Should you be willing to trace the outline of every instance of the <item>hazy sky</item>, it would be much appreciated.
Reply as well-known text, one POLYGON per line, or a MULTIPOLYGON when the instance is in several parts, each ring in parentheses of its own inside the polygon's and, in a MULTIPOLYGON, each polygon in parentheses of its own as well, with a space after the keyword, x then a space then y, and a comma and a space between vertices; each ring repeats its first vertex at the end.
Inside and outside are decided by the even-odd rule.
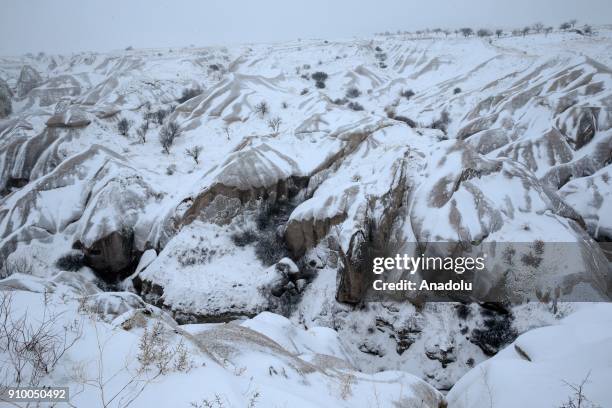
POLYGON ((375 1, 355 0, 173 0, 0 0, 0 56, 42 51, 54 53, 88 50, 100 51, 123 48, 129 45, 136 47, 162 47, 194 44, 198 46, 287 40, 299 38, 342 38, 389 30, 414 30, 430 27, 455 28, 466 26, 496 28, 522 26, 538 21, 557 26, 563 20, 573 18, 593 24, 612 24, 612 0, 379 0, 375 1))

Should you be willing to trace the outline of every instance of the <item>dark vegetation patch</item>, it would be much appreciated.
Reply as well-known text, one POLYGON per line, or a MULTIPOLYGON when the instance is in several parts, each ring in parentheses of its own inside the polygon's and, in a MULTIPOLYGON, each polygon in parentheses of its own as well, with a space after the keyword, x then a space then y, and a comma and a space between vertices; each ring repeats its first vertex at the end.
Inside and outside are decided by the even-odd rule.
POLYGON ((203 92, 201 88, 199 86, 195 86, 197 87, 183 89, 181 97, 177 99, 177 102, 182 103, 183 103, 199 95, 203 92))
POLYGON ((72 251, 62 256, 55 262, 55 266, 59 269, 64 271, 68 271, 75 272, 79 270, 83 267, 85 262, 84 255, 80 252, 76 251, 72 251))
POLYGON ((483 319, 483 325, 472 330, 469 340, 480 348, 486 355, 491 356, 495 354, 502 348, 516 339, 518 335, 517 331, 512 327, 513 315, 502 307, 497 308, 483 308, 481 312, 483 319))

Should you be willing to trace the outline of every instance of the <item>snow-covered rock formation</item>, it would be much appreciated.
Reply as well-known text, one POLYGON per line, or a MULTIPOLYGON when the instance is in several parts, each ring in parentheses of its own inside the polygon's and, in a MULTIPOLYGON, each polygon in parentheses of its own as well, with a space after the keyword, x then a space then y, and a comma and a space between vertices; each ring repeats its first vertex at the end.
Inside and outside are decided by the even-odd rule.
MULTIPOLYGON (((539 365, 539 350, 521 346, 527 329, 553 324, 573 310, 564 300, 609 301, 612 295, 612 273, 602 245, 612 240, 612 212, 610 207, 612 156, 612 32, 604 28, 591 38, 568 32, 484 40, 477 38, 411 38, 401 35, 346 41, 305 40, 273 45, 142 50, 0 58, 0 274, 3 293, 13 293, 24 304, 44 292, 64 293, 66 315, 97 315, 99 334, 110 335, 122 354, 159 320, 197 355, 197 376, 219 379, 219 397, 240 405, 255 395, 248 378, 256 378, 263 401, 312 406, 383 406, 443 406, 441 395, 416 377, 447 391, 468 371, 513 342, 539 365), (368 303, 372 257, 431 251, 452 254, 485 253, 493 267, 474 279, 476 304, 433 303, 426 297, 401 296, 368 303)), ((469 405, 472 398, 484 401, 472 371, 448 400, 469 405)), ((173 373, 156 392, 144 392, 137 401, 144 406, 184 382, 173 373)), ((80 356, 93 350, 95 330, 87 324, 80 356)), ((496 388, 503 375, 494 374, 491 396, 508 401, 496 388)), ((494 370, 511 346, 485 365, 494 370)), ((184 403, 217 397, 186 394, 184 403)), ((51 379, 70 383, 61 369, 51 379)), ((592 309, 593 315, 607 315, 607 309, 592 309)))

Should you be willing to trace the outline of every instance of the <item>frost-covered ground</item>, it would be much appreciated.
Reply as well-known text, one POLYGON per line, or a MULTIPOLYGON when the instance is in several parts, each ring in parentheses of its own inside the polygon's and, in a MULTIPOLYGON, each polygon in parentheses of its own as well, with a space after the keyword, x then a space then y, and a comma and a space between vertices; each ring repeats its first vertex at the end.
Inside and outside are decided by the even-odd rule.
POLYGON ((496 39, 390 36, 341 41, 313 40, 223 48, 158 49, 0 58, 0 89, 11 101, 12 113, 0 119, 0 271, 3 302, 0 383, 70 385, 74 406, 293 406, 443 407, 443 391, 450 406, 562 406, 584 380, 584 395, 600 406, 612 406, 612 394, 606 384, 612 376, 611 317, 612 273, 600 244, 612 241, 612 70, 612 32, 602 27, 591 37, 565 32, 496 39), (427 242, 449 242, 461 247, 495 243, 545 244, 536 268, 517 252, 511 280, 498 268, 476 282, 480 294, 501 293, 504 304, 425 303, 422 299, 365 303, 364 291, 371 273, 362 253, 406 253, 427 242), (44 332, 42 350, 9 338, 44 332), (561 242, 572 250, 555 256, 548 244, 561 242), (599 304, 567 303, 577 299, 604 301, 599 304), (161 137, 174 138, 163 150, 161 137), (537 287, 537 293, 516 290, 537 287))

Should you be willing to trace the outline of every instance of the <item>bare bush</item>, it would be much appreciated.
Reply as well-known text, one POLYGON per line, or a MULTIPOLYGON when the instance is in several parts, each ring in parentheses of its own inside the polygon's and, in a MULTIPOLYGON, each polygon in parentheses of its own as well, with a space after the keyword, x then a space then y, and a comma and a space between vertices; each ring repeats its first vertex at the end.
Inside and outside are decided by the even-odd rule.
POLYGON ((75 392, 70 391, 73 398, 83 392, 86 387, 91 387, 97 391, 100 406, 123 408, 129 407, 142 393, 148 386, 161 376, 171 371, 186 371, 192 366, 187 357, 187 352, 182 340, 176 348, 171 347, 165 335, 162 322, 157 321, 151 329, 146 328, 139 342, 139 349, 137 359, 139 366, 136 370, 130 369, 130 363, 132 359, 126 359, 124 365, 110 375, 106 374, 104 355, 106 347, 110 338, 104 339, 100 338, 97 321, 93 320, 97 344, 97 370, 91 378, 85 369, 77 365, 72 370, 72 381, 80 387, 75 387, 75 392), (116 385, 116 379, 127 376, 127 379, 116 385), (115 383, 114 387, 109 386, 111 382, 115 383))
POLYGON ((340 395, 343 400, 347 400, 352 394, 352 387, 356 380, 356 376, 350 373, 340 375, 340 395))
POLYGON ((185 249, 177 254, 177 260, 181 266, 185 267, 197 265, 202 265, 210 262, 212 258, 216 253, 216 250, 212 249, 210 251, 207 247, 197 246, 189 247, 185 249))
POLYGON ((553 30, 553 27, 551 26, 547 27, 546 26, 545 31, 544 29, 546 35, 550 34, 553 30))
POLYGON ((531 32, 531 28, 529 27, 525 27, 521 30, 521 34, 524 36, 525 36, 531 32))
POLYGON ((561 24, 560 23, 559 29, 564 31, 569 30, 572 26, 569 22, 565 22, 561 24))
POLYGON ((251 244, 257 240, 257 234, 253 230, 250 229, 236 233, 231 236, 232 241, 236 246, 241 247, 251 244))
POLYGON ((493 34, 490 30, 480 28, 477 32, 478 37, 489 37, 493 35, 493 34))
POLYGON ((502 348, 516 339, 518 334, 512 323, 513 319, 512 314, 499 312, 492 310, 485 309, 481 312, 483 319, 483 327, 478 327, 473 329, 469 337, 470 342, 478 346, 485 354, 490 356, 495 354, 502 348))
POLYGON ((180 127, 176 121, 171 121, 163 126, 160 130, 159 135, 159 139, 162 146, 164 152, 168 155, 170 147, 173 145, 174 140, 179 136, 181 132, 180 127))
POLYGON ((311 76, 312 79, 316 81, 324 82, 327 80, 328 76, 328 74, 324 72, 320 71, 316 71, 318 72, 314 72, 311 76))
POLYGON ((454 87, 453 94, 458 94, 462 92, 461 88, 460 87, 456 87, 455 89, 454 87))
POLYGON ((136 132, 139 140, 142 144, 146 143, 146 137, 149 127, 149 119, 145 118, 136 132))
POLYGON ((311 75, 311 77, 315 82, 315 86, 320 89, 321 89, 326 87, 325 82, 326 81, 328 77, 327 73, 321 71, 317 71, 311 75))
POLYGON ((280 117, 274 117, 276 118, 269 119, 267 123, 268 126, 274 133, 278 133, 282 121, 280 117))
POLYGON ((406 90, 404 90, 400 91, 400 96, 406 98, 406 99, 410 99, 411 97, 415 95, 414 91, 413 91, 410 89, 406 90))
POLYGON ((360 104, 357 102, 349 102, 347 106, 348 107, 352 110, 355 111, 363 111, 364 109, 364 107, 360 104))
POLYGON ((129 130, 132 124, 129 120, 125 118, 121 118, 118 122, 117 125, 117 129, 119 133, 123 136, 127 136, 129 132, 129 130))
POLYGON ((562 404, 559 408, 597 408, 600 406, 593 403, 585 394, 585 386, 589 381, 590 375, 590 371, 581 382, 576 384, 564 381, 564 384, 570 388, 574 393, 568 397, 568 401, 562 404))
POLYGON ((41 380, 51 372, 69 349, 73 347, 81 336, 82 324, 77 321, 67 325, 61 323, 61 314, 49 310, 47 306, 48 302, 45 293, 44 310, 34 319, 30 318, 27 311, 17 318, 13 306, 13 293, 3 291, 0 295, 0 351, 4 359, 0 367, 0 397, 8 387, 34 387, 39 385, 41 380))
POLYGON ((503 34, 503 30, 501 29, 497 29, 495 32, 496 35, 499 39, 503 34))
POLYGON ((346 92, 346 97, 349 98, 356 98, 360 96, 361 95, 361 91, 358 88, 354 87, 350 87, 346 92))
POLYGON ((196 408, 225 408, 225 405, 222 400, 220 395, 215 393, 215 397, 212 399, 204 399, 203 398, 201 402, 192 402, 190 403, 191 407, 196 408))
POLYGON ((145 371, 155 367, 160 373, 164 374, 168 372, 173 355, 168 342, 164 335, 162 322, 156 322, 151 329, 145 328, 139 342, 139 350, 137 359, 140 364, 139 371, 145 371))
POLYGON ((450 116, 446 110, 443 110, 441 113, 439 118, 435 120, 431 123, 430 128, 441 130, 442 132, 446 133, 448 126, 449 123, 450 125, 450 116))
POLYGON ((269 108, 268 104, 264 101, 262 101, 254 107, 254 112, 258 114, 262 117, 265 117, 266 114, 269 113, 269 108))
POLYGON ((201 94, 202 94, 202 89, 198 86, 194 86, 196 87, 183 89, 181 97, 177 99, 177 102, 182 103, 183 103, 201 94))
POLYGON ((266 266, 272 265, 288 255, 288 251, 284 242, 276 233, 276 231, 268 230, 261 234, 255 246, 255 254, 260 261, 266 266))
POLYGON ((169 111, 167 110, 161 109, 153 113, 155 121, 158 125, 162 125, 165 119, 169 114, 169 111))
POLYGON ((194 146, 185 150, 185 154, 189 157, 191 157, 195 162, 195 164, 199 164, 199 157, 202 150, 202 146, 194 146))

